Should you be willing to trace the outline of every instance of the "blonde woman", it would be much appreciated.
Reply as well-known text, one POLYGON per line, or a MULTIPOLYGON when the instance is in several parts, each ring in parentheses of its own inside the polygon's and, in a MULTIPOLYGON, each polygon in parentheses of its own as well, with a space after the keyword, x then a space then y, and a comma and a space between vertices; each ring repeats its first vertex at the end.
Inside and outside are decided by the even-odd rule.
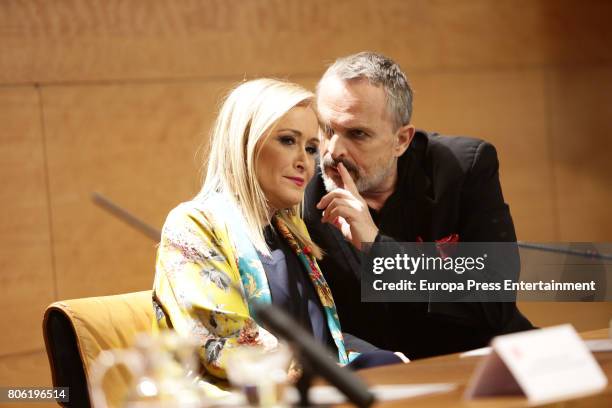
POLYGON ((272 79, 259 79, 238 85, 227 97, 218 116, 211 137, 212 143, 205 180, 199 194, 191 201, 181 204, 170 213, 164 225, 157 258, 153 297, 157 329, 172 328, 182 334, 194 337, 201 346, 200 359, 209 377, 225 378, 225 363, 228 353, 242 345, 259 345, 271 350, 278 345, 277 339, 256 323, 252 317, 251 308, 255 302, 273 302, 284 308, 320 341, 330 347, 342 365, 349 362, 331 293, 316 263, 321 251, 311 240, 300 217, 301 203, 306 185, 313 176, 318 149, 318 122, 312 106, 313 94, 297 85, 272 79))

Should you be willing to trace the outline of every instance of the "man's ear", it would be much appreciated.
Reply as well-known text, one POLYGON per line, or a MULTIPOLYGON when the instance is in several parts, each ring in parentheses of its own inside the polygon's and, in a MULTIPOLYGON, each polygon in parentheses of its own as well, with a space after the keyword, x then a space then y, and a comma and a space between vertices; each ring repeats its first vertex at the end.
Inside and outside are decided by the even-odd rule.
POLYGON ((413 139, 415 134, 415 128, 412 124, 408 124, 399 128, 396 134, 396 140, 395 153, 396 157, 400 156, 406 151, 413 139))

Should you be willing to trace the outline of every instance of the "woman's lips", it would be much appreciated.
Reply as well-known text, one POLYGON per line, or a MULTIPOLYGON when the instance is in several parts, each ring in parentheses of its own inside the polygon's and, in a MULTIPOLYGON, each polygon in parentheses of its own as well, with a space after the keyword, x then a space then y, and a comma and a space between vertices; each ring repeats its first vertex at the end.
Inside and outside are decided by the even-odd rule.
POLYGON ((299 177, 284 177, 290 180, 299 187, 301 187, 305 184, 305 180, 303 178, 299 177))

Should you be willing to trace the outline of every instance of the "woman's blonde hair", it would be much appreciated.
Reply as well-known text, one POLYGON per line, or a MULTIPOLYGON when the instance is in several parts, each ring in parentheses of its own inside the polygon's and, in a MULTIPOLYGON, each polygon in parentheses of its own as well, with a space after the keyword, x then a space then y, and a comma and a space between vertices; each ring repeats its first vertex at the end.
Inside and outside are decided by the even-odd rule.
MULTIPOLYGON (((295 107, 312 105, 314 95, 297 84, 274 79, 262 78, 242 83, 229 92, 223 103, 210 136, 210 151, 207 162, 207 168, 199 196, 205 198, 211 194, 222 193, 236 205, 243 213, 249 238, 259 252, 269 255, 270 251, 265 241, 263 230, 270 221, 269 204, 259 183, 256 172, 257 160, 261 148, 282 117, 295 107)), ((302 202, 291 209, 280 209, 278 215, 287 225, 290 231, 302 246, 309 246, 318 259, 321 255, 321 250, 308 236, 299 229, 293 220, 295 216, 302 214, 302 202)))

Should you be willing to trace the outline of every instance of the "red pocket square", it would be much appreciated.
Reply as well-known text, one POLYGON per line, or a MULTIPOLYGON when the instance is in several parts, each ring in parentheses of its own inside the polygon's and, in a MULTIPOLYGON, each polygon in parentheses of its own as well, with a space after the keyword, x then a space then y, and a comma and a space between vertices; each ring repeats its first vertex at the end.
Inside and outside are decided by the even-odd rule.
MULTIPOLYGON (((455 244, 459 242, 459 236, 456 232, 440 239, 436 240, 435 239, 436 247, 440 255, 443 259, 453 255, 455 251, 455 244)), ((418 235, 415 242, 424 243, 423 239, 418 235)))
POLYGON ((444 259, 452 255, 456 252, 456 248, 455 244, 459 242, 459 235, 455 233, 435 241, 437 249, 440 255, 444 259))
MULTIPOLYGON (((434 241, 439 244, 450 243, 454 243, 459 242, 459 236, 457 233, 454 233, 440 239, 434 241)), ((417 242, 422 243, 424 242, 421 236, 417 236, 416 241, 417 242)))
POLYGON ((455 243, 459 242, 459 236, 457 233, 453 233, 446 237, 444 237, 435 241, 436 243, 441 244, 451 243, 455 243))

